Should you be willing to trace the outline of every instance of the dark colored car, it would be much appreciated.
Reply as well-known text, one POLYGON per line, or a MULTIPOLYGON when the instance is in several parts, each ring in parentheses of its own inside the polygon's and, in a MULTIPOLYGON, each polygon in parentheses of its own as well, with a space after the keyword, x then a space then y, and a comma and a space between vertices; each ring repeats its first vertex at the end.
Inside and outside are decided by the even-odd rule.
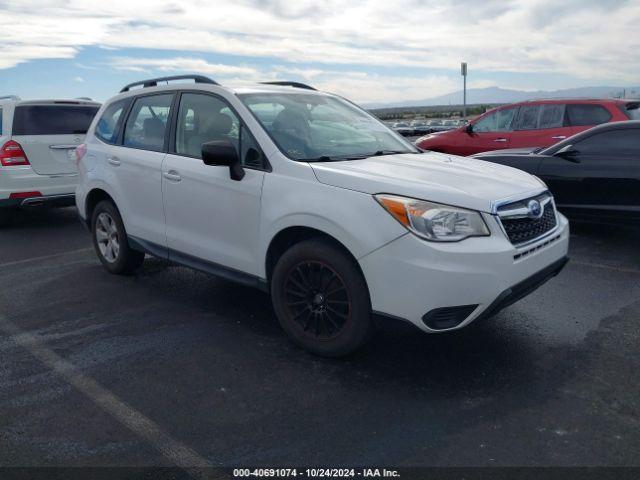
POLYGON ((548 186, 554 197, 559 210, 577 220, 594 221, 600 223, 616 223, 640 226, 640 121, 627 121, 601 125, 571 137, 551 147, 531 151, 519 150, 496 151, 473 155, 478 159, 515 167, 540 177, 548 186))
POLYGON ((620 99, 554 99, 552 100, 535 100, 508 105, 491 110, 471 121, 469 125, 446 132, 432 134, 418 139, 414 144, 423 149, 461 155, 471 155, 482 152, 501 149, 547 147, 589 128, 604 123, 639 119, 640 102, 620 99))

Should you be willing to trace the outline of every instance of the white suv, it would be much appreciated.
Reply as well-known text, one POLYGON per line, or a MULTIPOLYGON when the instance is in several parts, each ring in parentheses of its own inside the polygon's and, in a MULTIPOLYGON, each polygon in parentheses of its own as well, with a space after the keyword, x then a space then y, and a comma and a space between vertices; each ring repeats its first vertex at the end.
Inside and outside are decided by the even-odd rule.
POLYGON ((344 99, 295 82, 231 89, 196 75, 194 84, 157 84, 177 77, 149 80, 128 86, 103 106, 89 130, 79 163, 80 180, 75 201, 91 232, 96 252, 103 265, 112 273, 129 273, 140 266, 146 253, 269 291, 276 315, 287 334, 301 346, 319 355, 338 356, 351 352, 369 338, 376 315, 405 320, 430 333, 458 329, 521 298, 560 271, 566 262, 570 226, 555 208, 552 197, 539 179, 516 169, 467 158, 420 151, 371 115, 344 99))
POLYGON ((86 132, 100 106, 99 103, 81 99, 71 100, 41 100, 23 101, 16 97, 0 97, 0 225, 7 224, 14 210, 22 206, 33 206, 42 205, 65 206, 73 205, 77 178, 76 157, 75 148, 84 141, 86 132))

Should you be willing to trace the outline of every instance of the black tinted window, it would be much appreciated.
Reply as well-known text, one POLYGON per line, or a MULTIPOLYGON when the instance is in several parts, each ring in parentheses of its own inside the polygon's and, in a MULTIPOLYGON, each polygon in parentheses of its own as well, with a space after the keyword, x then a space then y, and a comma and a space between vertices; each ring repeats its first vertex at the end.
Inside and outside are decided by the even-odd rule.
POLYGON ((608 122, 611 118, 611 116, 607 109, 600 105, 582 104, 569 104, 567 107, 568 118, 571 126, 585 126, 596 125, 608 122))
POLYGON ((136 99, 127 120, 124 135, 124 145, 132 147, 155 151, 162 151, 164 148, 164 143, 166 127, 169 116, 170 108, 173 98, 173 94, 163 94, 141 97, 136 99))
POLYGON ((51 135, 74 134, 85 134, 99 108, 93 106, 43 105, 30 105, 28 106, 17 106, 14 113, 13 130, 13 135, 51 135))
POLYGON ((120 100, 122 101, 115 102, 106 108, 104 112, 99 119, 95 129, 95 135, 99 138, 108 143, 116 143, 120 122, 127 100, 120 100))
POLYGON ((595 154, 601 155, 603 154, 612 156, 619 155, 636 155, 640 157, 640 128, 636 129, 623 129, 604 132, 593 135, 582 141, 575 144, 574 148, 584 155, 595 154))
POLYGON ((250 168, 262 169, 265 168, 265 164, 261 148, 249 130, 245 125, 242 125, 241 130, 240 155, 241 161, 243 166, 250 168))

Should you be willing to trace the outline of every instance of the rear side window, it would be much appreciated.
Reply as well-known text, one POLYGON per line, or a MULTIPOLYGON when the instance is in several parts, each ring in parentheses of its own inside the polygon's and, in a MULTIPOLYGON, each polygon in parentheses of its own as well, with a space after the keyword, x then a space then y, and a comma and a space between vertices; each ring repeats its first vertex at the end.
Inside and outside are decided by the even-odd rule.
POLYGON ((569 104, 567 107, 567 112, 570 125, 575 126, 590 126, 608 122, 612 117, 608 110, 601 105, 587 104, 569 104))
POLYGON ((95 130, 95 135, 106 143, 112 144, 116 142, 123 112, 127 102, 127 100, 120 100, 107 107, 98 121, 95 130))
POLYGON ((162 151, 164 147, 166 128, 170 112, 170 108, 173 98, 173 94, 163 94, 159 95, 146 96, 136 99, 126 122, 124 136, 124 146, 154 151, 162 151))
POLYGON ((55 135, 78 134, 85 134, 98 110, 97 106, 61 105, 25 105, 15 107, 13 126, 13 135, 55 135))
POLYGON ((3 115, 3 111, 1 107, 0 110, 0 134, 1 136, 3 132, 2 127, 3 129, 3 121, 2 119, 3 115))

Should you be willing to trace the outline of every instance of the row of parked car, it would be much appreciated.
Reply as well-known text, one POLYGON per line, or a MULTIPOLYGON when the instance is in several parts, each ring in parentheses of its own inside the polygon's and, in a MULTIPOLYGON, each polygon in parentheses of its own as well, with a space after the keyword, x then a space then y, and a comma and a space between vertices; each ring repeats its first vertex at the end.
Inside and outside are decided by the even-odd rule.
POLYGON ((435 120, 416 120, 409 122, 395 122, 391 124, 391 128, 398 133, 404 136, 408 136, 425 135, 431 133, 452 130, 468 124, 468 120, 464 119, 451 119, 435 120))
MULTIPOLYGON (((517 165, 520 155, 532 173, 540 174, 545 158, 577 165, 592 163, 582 145, 601 131, 589 132, 554 151, 515 153, 488 161, 426 151, 401 137, 365 111, 342 98, 293 81, 229 88, 202 76, 152 78, 129 85, 99 108, 88 100, 25 102, 14 99, 4 100, 0 177, 0 207, 55 203, 74 199, 81 219, 90 232, 95 251, 104 268, 113 274, 130 274, 140 268, 147 254, 268 291, 281 327, 295 343, 321 356, 347 355, 367 341, 378 317, 407 321, 426 332, 441 332, 458 329, 496 313, 556 275, 566 264, 570 229, 566 217, 556 209, 553 189, 537 176, 501 163, 517 165)), ((638 161, 629 183, 617 177, 596 195, 600 206, 624 188, 627 203, 637 202, 638 161)), ((637 147, 639 121, 613 124, 631 135, 620 141, 630 152, 637 147)), ((480 119, 459 131, 472 137, 480 119)), ((639 213, 640 207, 618 203, 615 208, 639 213)), ((624 105, 620 113, 634 111, 633 105, 624 105)), ((570 187, 580 196, 581 183, 570 187)))

